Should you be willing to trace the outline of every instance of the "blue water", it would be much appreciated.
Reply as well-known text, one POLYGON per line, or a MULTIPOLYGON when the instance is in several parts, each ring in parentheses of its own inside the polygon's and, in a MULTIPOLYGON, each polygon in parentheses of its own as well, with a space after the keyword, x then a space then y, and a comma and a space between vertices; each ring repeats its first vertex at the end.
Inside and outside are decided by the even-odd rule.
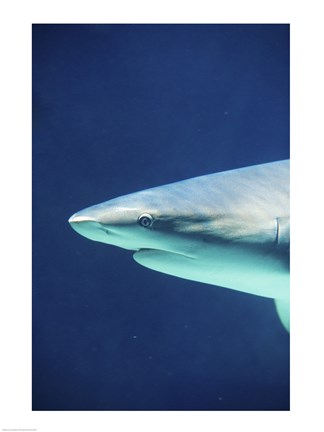
POLYGON ((108 199, 138 190, 200 175, 289 157, 289 25, 33 25, 33 410, 289 410, 289 337, 278 320, 272 300, 179 279, 148 270, 134 263, 131 252, 90 241, 76 234, 66 221, 77 210, 108 199))

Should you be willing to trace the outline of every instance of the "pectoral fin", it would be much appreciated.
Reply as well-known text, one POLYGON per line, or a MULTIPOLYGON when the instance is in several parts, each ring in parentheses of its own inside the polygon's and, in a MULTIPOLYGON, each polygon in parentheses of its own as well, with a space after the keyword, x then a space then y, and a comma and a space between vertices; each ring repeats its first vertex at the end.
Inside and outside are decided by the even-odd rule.
POLYGON ((290 307, 289 300, 275 299, 275 304, 277 312, 281 321, 281 322, 288 332, 290 331, 290 307))

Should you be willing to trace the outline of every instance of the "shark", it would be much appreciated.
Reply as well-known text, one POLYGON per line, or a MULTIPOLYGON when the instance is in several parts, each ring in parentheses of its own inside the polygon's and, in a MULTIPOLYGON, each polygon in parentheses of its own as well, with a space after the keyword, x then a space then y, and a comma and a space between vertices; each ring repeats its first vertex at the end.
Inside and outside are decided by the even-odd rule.
POLYGON ((290 313, 289 298, 290 209, 289 200, 289 160, 283 160, 205 175, 124 195, 84 209, 70 217, 69 222, 72 228, 81 235, 91 240, 108 244, 132 251, 136 262, 150 269, 177 277, 273 299, 279 318, 285 329, 289 331, 290 313))

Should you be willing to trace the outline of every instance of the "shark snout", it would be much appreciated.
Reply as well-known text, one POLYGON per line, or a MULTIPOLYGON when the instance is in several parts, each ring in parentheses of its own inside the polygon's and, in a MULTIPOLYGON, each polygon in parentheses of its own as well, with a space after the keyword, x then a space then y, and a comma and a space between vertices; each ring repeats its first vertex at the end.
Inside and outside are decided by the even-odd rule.
POLYGON ((68 221, 73 229, 79 234, 85 237, 95 241, 102 241, 103 231, 103 226, 92 217, 85 215, 81 215, 77 213, 70 217, 68 221))
POLYGON ((95 222, 97 221, 93 218, 88 216, 78 215, 78 213, 76 213, 70 217, 68 221, 71 224, 76 224, 84 222, 95 222))

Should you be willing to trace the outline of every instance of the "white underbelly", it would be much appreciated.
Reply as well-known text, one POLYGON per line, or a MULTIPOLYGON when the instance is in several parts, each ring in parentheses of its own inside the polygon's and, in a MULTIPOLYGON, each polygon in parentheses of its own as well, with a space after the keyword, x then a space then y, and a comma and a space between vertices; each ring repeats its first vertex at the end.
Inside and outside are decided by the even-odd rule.
POLYGON ((134 254, 135 261, 148 268, 178 277, 204 283, 215 285, 261 296, 279 299, 287 299, 289 295, 289 271, 287 267, 287 262, 278 256, 269 253, 261 252, 256 249, 250 249, 224 246, 216 247, 204 244, 190 256, 159 250, 140 250, 134 254))

